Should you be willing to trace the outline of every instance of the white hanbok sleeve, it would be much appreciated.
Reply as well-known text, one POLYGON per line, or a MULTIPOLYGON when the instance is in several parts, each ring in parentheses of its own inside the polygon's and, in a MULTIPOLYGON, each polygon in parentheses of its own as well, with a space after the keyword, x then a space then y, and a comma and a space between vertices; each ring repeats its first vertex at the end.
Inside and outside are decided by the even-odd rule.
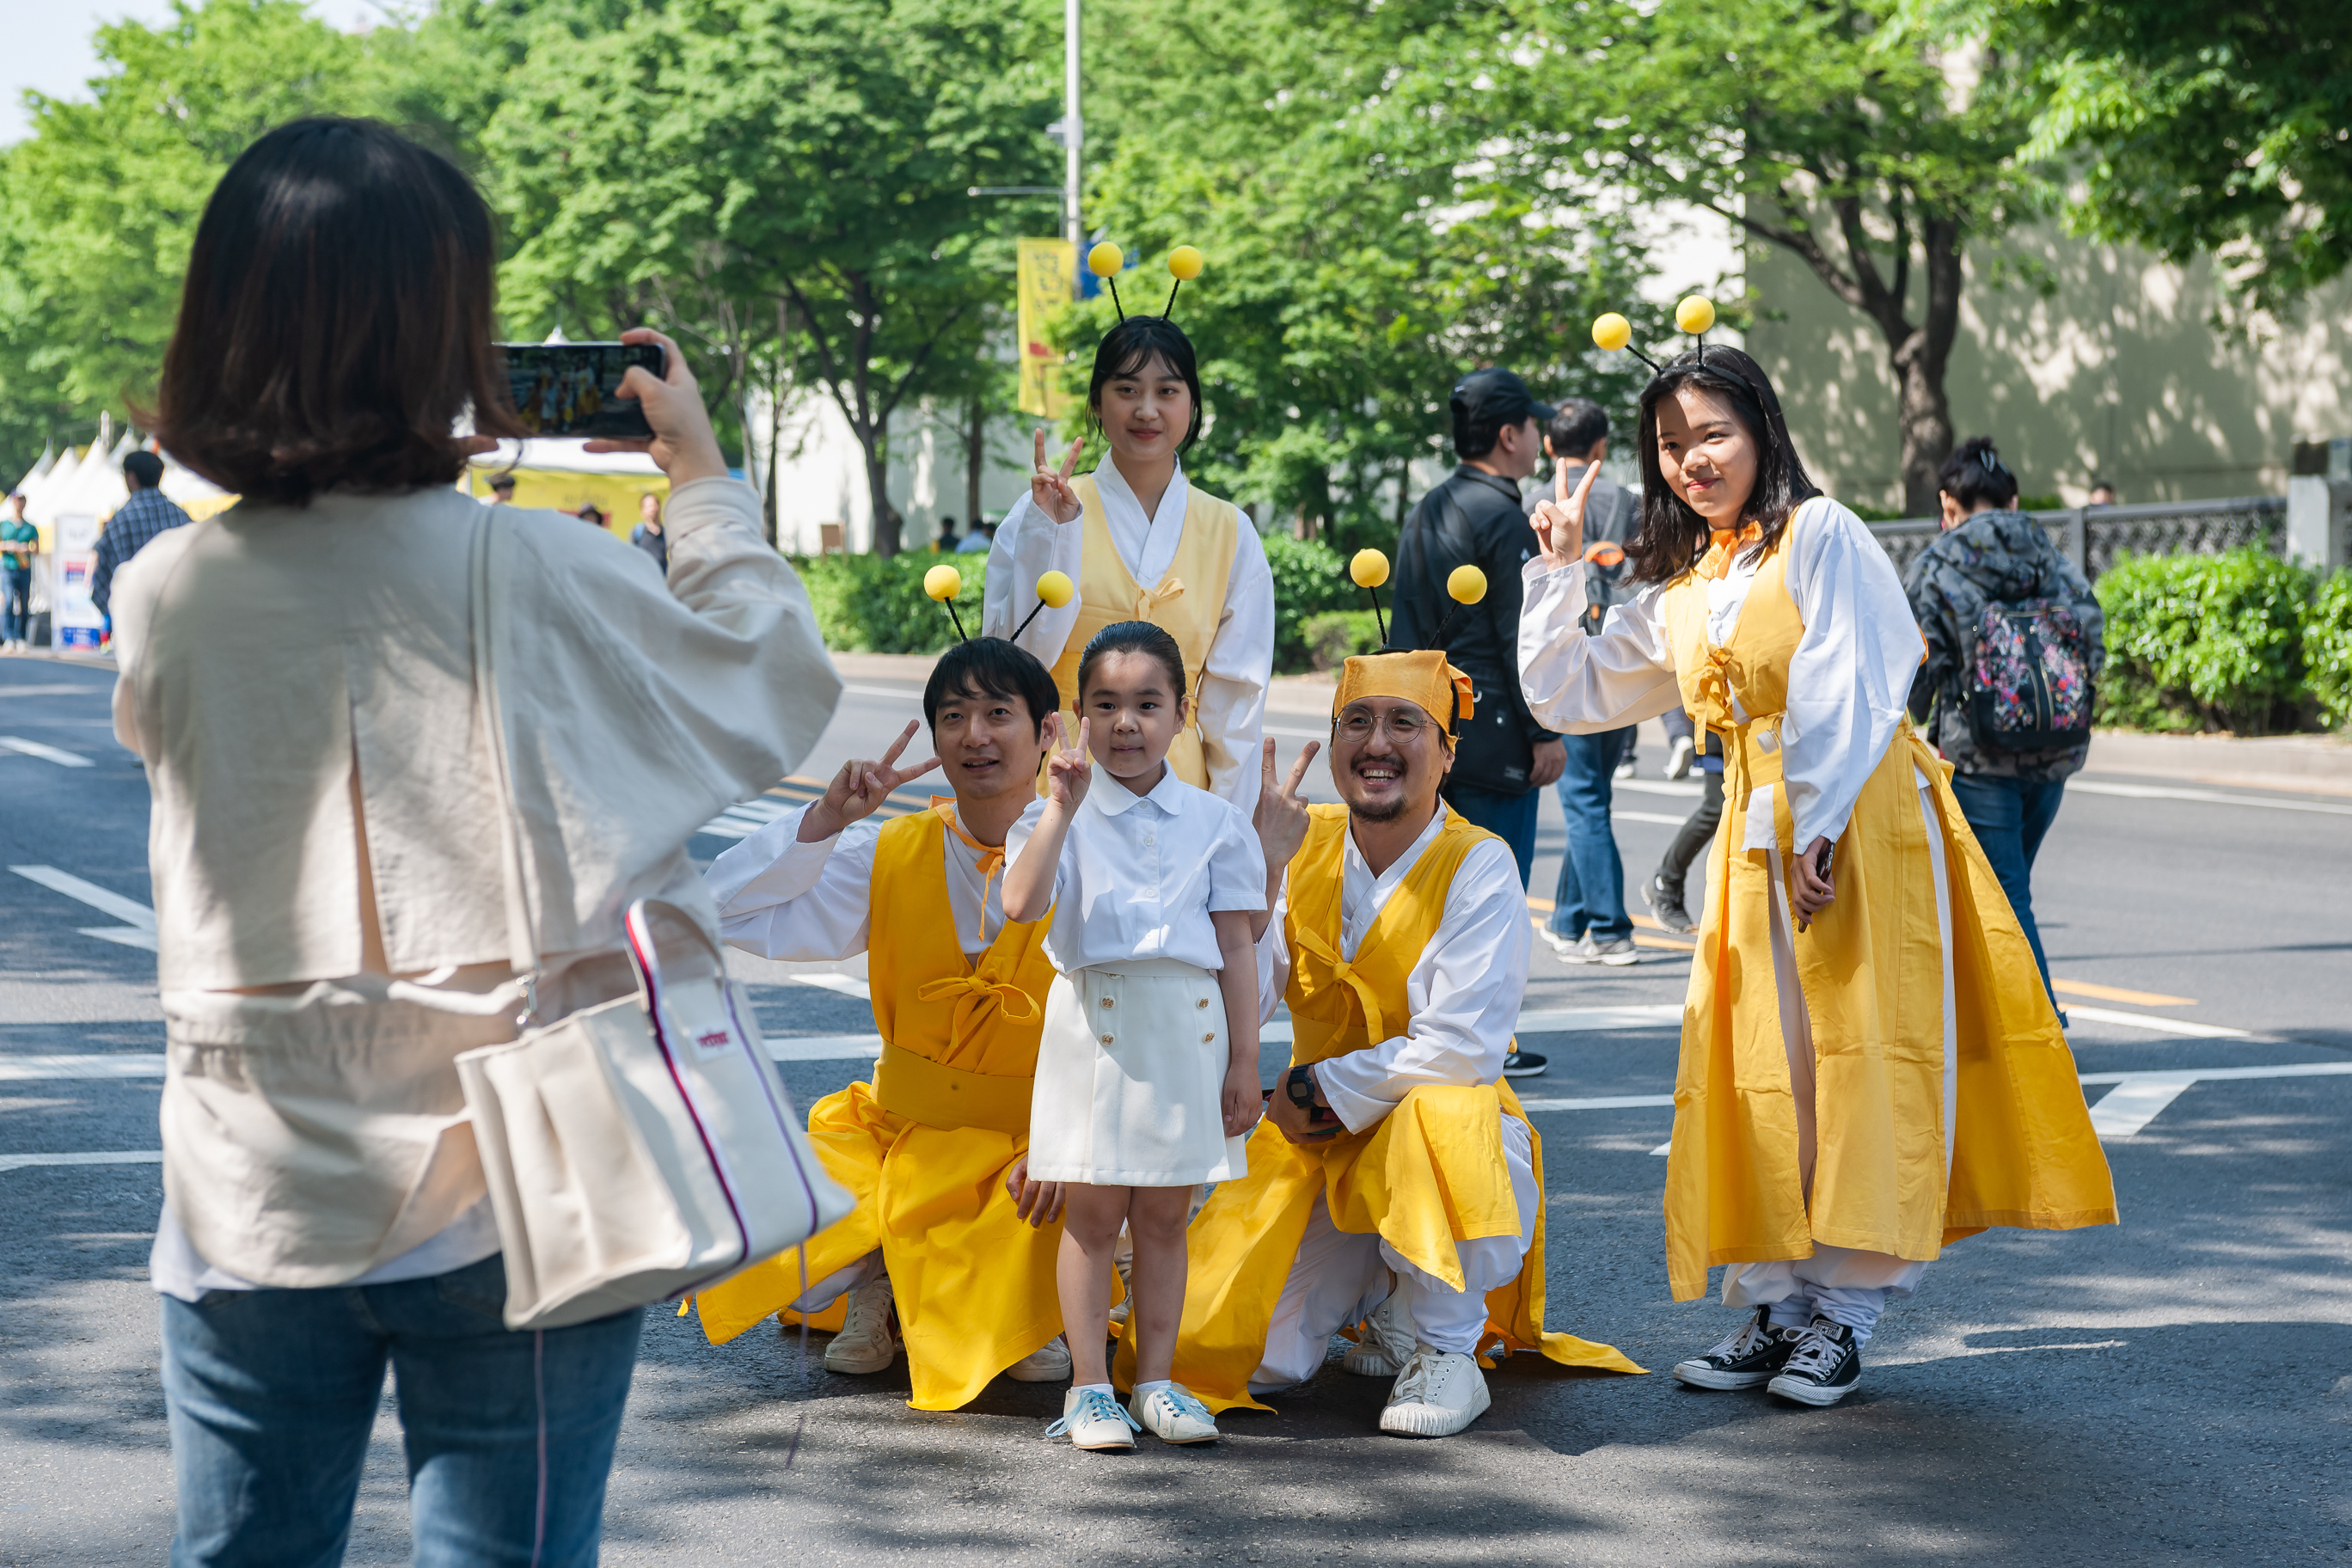
POLYGON ((1209 790, 1234 804, 1247 819, 1254 812, 1261 787, 1264 715, 1275 643, 1276 616, 1270 570, 1263 545, 1246 513, 1243 513, 1219 625, 1204 666, 1195 679, 1195 691, 1209 790))
POLYGON ((1085 530, 1082 520, 1064 526, 1039 511, 1025 493, 1016 500, 1001 523, 989 552, 982 620, 982 635, 1012 639, 1051 669, 1062 657, 1081 609, 1076 595, 1062 608, 1039 608, 1035 587, 1038 578, 1050 570, 1064 572, 1076 584, 1080 576, 1085 530), (1013 634, 1033 609, 1038 613, 1017 639, 1013 634))
POLYGON ((1262 1027, 1272 1020, 1286 994, 1291 965, 1286 938, 1286 904, 1287 873, 1286 868, 1267 925, 1257 942, 1259 998, 1262 1027))
POLYGON ((1780 725, 1783 780, 1799 848, 1819 838, 1838 839, 1848 825, 1856 799, 1903 723, 1908 694, 1927 648, 1898 577, 1884 549, 1853 511, 1823 498, 1805 504, 1792 521, 1788 585, 1806 628, 1790 665, 1788 709, 1780 725))
POLYGON ((1506 845, 1491 840, 1473 847, 1454 875, 1436 936, 1407 978, 1407 994, 1412 1018, 1405 1033, 1315 1065, 1315 1075, 1330 1106, 1351 1132, 1373 1126, 1419 1085, 1482 1085, 1500 1080, 1528 981, 1532 933, 1516 860, 1506 845))
POLYGON ((721 854, 705 875, 705 884, 719 909, 721 938, 729 944, 772 959, 800 962, 832 961, 866 952, 870 935, 870 887, 880 826, 863 821, 817 843, 802 843, 796 836, 808 806, 775 819, 721 854))
POLYGON ((1653 584, 1608 610, 1598 631, 1588 635, 1582 628, 1587 605, 1584 564, 1548 570, 1539 556, 1523 566, 1524 597, 1518 632, 1518 657, 1522 692, 1536 721, 1557 733, 1592 733, 1621 728, 1664 713, 1682 705, 1662 608, 1663 585, 1653 584))

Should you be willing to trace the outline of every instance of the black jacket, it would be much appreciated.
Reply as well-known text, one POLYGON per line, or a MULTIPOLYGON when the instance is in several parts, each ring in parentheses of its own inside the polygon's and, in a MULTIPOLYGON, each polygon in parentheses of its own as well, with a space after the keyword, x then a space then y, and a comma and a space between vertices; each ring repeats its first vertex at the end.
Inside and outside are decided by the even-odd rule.
POLYGON ((1515 482, 1465 465, 1423 497, 1407 519, 1399 542, 1393 601, 1391 645, 1411 650, 1433 647, 1448 612, 1457 608, 1445 589, 1447 576, 1460 564, 1476 564, 1486 574, 1488 591, 1481 604, 1462 607, 1445 644, 1450 661, 1475 681, 1476 709, 1483 718, 1497 702, 1510 711, 1533 743, 1553 738, 1530 715, 1518 679, 1517 637, 1523 597, 1522 565, 1538 552, 1515 482))

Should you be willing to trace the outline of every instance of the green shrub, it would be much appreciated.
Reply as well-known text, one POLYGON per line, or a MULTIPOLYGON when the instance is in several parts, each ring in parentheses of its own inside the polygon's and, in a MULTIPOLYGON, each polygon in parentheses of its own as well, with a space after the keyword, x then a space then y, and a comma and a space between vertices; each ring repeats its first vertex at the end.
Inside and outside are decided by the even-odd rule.
POLYGON ((1369 612, 1369 602, 1347 576, 1345 558, 1324 543, 1300 542, 1287 532, 1278 531, 1265 535, 1263 541, 1271 573, 1276 616, 1275 667, 1276 673, 1295 673, 1311 668, 1305 625, 1307 619, 1329 612, 1360 609, 1369 612))
POLYGON ((1370 609, 1327 612, 1305 618, 1300 627, 1309 663, 1315 670, 1337 670, 1349 657, 1376 653, 1381 646, 1381 635, 1375 615, 1370 609))
POLYGON ((930 567, 948 563, 962 574, 962 588, 955 605, 968 633, 979 634, 987 557, 981 554, 948 557, 924 552, 887 558, 868 554, 840 554, 794 558, 793 563, 807 587, 825 646, 835 650, 889 653, 936 653, 957 640, 947 609, 923 594, 922 579, 930 567))
POLYGON ((2341 728, 2352 715, 2352 570, 2340 570, 2321 582, 2305 620, 2303 650, 2310 692, 2318 705, 2320 721, 2330 728, 2341 728))
POLYGON ((2315 588, 2312 573, 2252 545, 2213 555, 2124 557, 2098 579, 2095 592, 2105 612, 2107 660, 2099 690, 2099 721, 2135 729, 2166 731, 2228 730, 2249 735, 2297 725, 2304 697, 2303 629, 2315 588))

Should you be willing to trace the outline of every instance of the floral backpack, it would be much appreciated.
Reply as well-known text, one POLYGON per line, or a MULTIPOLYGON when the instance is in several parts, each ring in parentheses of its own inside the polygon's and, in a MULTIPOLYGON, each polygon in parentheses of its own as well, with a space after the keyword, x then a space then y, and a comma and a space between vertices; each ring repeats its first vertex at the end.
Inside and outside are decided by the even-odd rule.
POLYGON ((1988 751, 2034 752, 2063 749, 2088 742, 2095 703, 2086 636, 2071 606, 2054 598, 1987 603, 1975 627, 1975 656, 1965 672, 1967 710, 1976 743, 1988 751))

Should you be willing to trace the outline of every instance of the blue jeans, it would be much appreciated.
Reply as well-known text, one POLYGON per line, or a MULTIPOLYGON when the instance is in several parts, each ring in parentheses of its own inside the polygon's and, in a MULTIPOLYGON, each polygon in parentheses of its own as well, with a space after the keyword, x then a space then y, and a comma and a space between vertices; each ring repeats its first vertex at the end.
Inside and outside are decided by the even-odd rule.
POLYGON ((1590 931, 1599 942, 1631 937, 1633 926, 1622 899, 1622 868, 1611 821, 1613 772, 1636 731, 1629 727, 1600 733, 1563 735, 1567 764, 1555 787, 1566 819, 1566 842, 1549 930, 1573 940, 1590 931))
POLYGON ((2047 991, 2050 980, 2049 968, 2032 909, 2030 881, 2032 863, 2062 802, 2065 780, 2034 781, 2009 777, 1955 773, 1950 783, 1962 812, 2004 890, 2032 949, 2047 991))
POLYGON ((1517 795, 1505 795, 1465 786, 1450 786, 1443 793, 1454 811, 1474 825, 1497 835, 1510 847, 1517 864, 1524 889, 1532 874, 1539 802, 1539 792, 1531 790, 1517 795))
POLYGON ((179 1504, 172 1568, 207 1564, 329 1568, 341 1562, 387 1362, 394 1371, 410 1479, 414 1563, 423 1568, 505 1564, 587 1568, 597 1559, 605 1486, 634 1366, 643 1311, 637 1309, 574 1327, 531 1332, 508 1331, 499 1318, 507 1291, 501 1258, 435 1277, 374 1287, 207 1292, 196 1304, 163 1298, 163 1373, 179 1504))
POLYGON ((0 566, 0 641, 28 641, 30 634, 29 599, 31 584, 31 570, 0 566))

